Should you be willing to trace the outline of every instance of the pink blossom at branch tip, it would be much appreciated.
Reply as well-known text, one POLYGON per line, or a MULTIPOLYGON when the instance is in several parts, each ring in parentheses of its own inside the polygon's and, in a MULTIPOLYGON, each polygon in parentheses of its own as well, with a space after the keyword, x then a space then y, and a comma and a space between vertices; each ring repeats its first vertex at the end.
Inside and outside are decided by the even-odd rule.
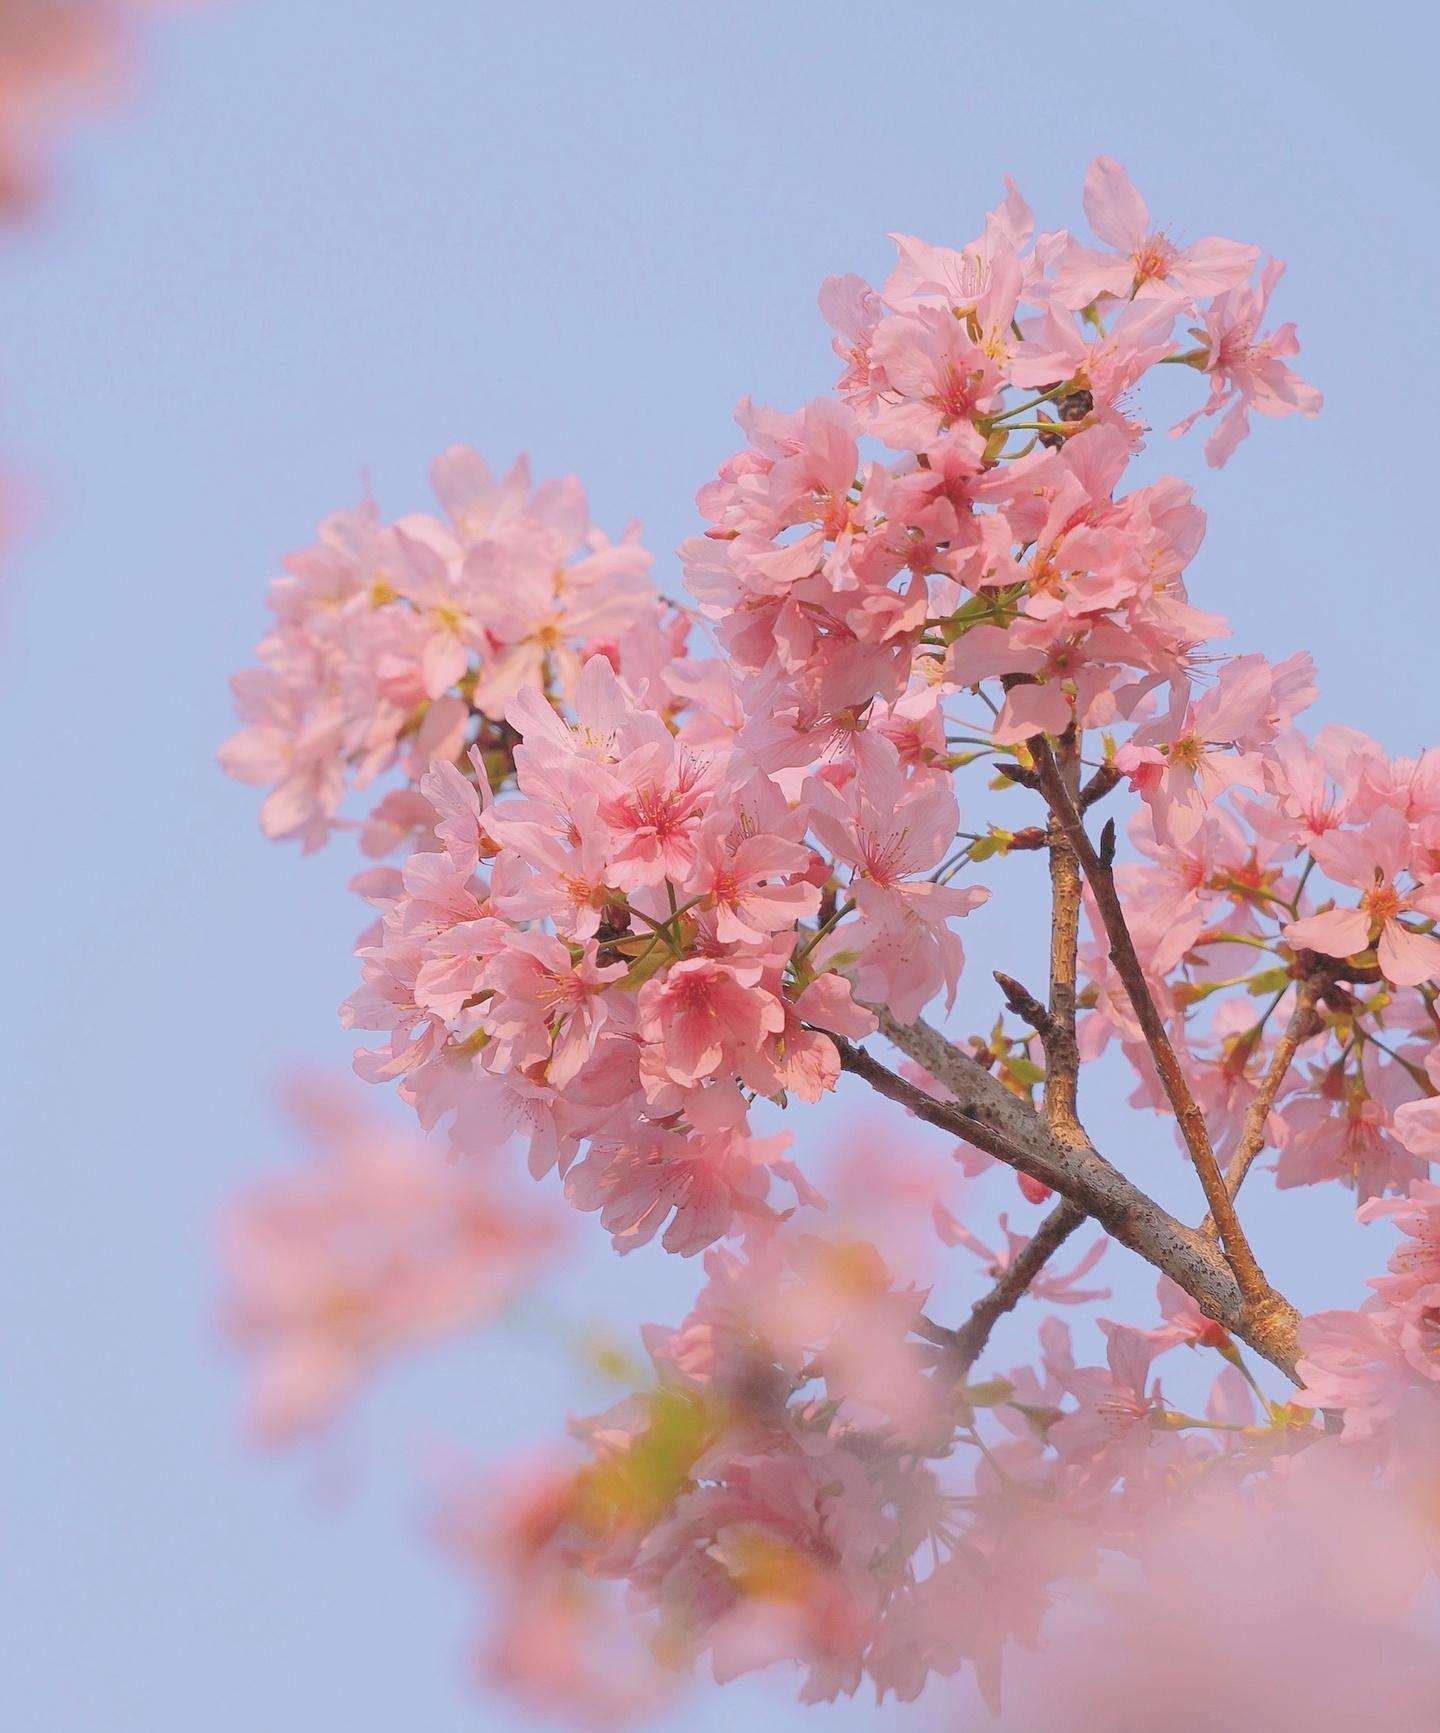
POLYGON ((1212 689, 1179 713, 1174 705, 1164 720, 1143 725, 1115 755, 1115 764, 1150 807, 1157 838, 1181 847, 1192 841, 1213 804, 1231 787, 1263 787, 1264 752, 1285 725, 1314 699, 1313 662, 1305 652, 1274 666, 1257 654, 1224 663, 1212 689))
POLYGON ((1206 238, 1181 249, 1162 230, 1151 230, 1148 210, 1121 163, 1106 155, 1094 159, 1086 173, 1084 193, 1085 212, 1095 234, 1115 251, 1110 254, 1097 253, 1069 239, 1057 270, 1053 298, 1066 308, 1079 309, 1103 295, 1125 298, 1135 294, 1143 298, 1160 294, 1167 287, 1192 301, 1238 288, 1247 281, 1260 255, 1260 248, 1217 238, 1206 238))
POLYGON ((1271 296, 1286 267, 1272 258, 1263 269, 1258 289, 1246 282, 1223 293, 1203 312, 1204 326, 1195 332, 1204 354, 1203 367, 1211 378, 1209 401, 1171 428, 1172 436, 1184 435, 1200 418, 1226 412, 1205 445, 1206 459, 1214 467, 1222 467, 1248 433, 1250 410, 1273 418, 1296 412, 1314 418, 1323 406, 1322 394, 1297 376, 1285 362, 1300 349, 1294 325, 1288 322, 1262 337, 1261 328, 1271 296))

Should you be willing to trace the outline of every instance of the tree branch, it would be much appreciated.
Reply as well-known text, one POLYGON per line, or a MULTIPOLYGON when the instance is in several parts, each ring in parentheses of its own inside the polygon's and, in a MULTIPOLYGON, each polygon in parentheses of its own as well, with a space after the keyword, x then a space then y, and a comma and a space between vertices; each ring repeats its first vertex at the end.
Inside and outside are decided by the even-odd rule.
POLYGON ((1016 1306, 1050 1258, 1085 1218, 1085 1212, 1067 1199, 1060 1202, 1043 1221, 1032 1238, 998 1276, 990 1292, 974 1303, 966 1323, 948 1334, 948 1364, 956 1369, 956 1377, 964 1379, 982 1352, 998 1319, 1016 1306))
MULTIPOLYGON (((1078 860, 1053 815, 1044 840, 1049 851, 1052 898, 1049 1008, 1042 1007, 1017 981, 998 971, 995 975, 1011 1009, 1029 1023, 1041 1037, 1046 1060, 1042 1112, 1043 1122, 1053 1137, 1074 1150, 1088 1143, 1077 1115, 1079 1056, 1076 1034, 1078 944, 1081 883, 1078 860)), ((1084 1211, 1066 1198, 1051 1213, 987 1295, 975 1303, 967 1322, 954 1333, 962 1378, 980 1355, 998 1318, 1014 1307, 1055 1251, 1084 1218, 1084 1211)), ((1062 739, 1063 773, 1073 797, 1078 791, 1079 742, 1073 726, 1062 739)))
MULTIPOLYGON (((1323 966, 1318 966, 1300 981, 1295 1005, 1286 1028, 1277 1043, 1259 1090, 1247 1109, 1240 1140, 1225 1173, 1226 1188, 1232 1200, 1238 1192, 1252 1164, 1264 1146, 1267 1119, 1300 1045, 1316 1034, 1322 1025, 1316 1011, 1317 1002, 1333 981, 1333 973, 1323 966)), ((1214 1232, 1213 1221, 1207 1220, 1205 1231, 1214 1232)))
POLYGON ((885 1035, 910 1058, 926 1069, 955 1099, 942 1102, 892 1072, 865 1049, 833 1036, 843 1067, 913 1113, 1048 1186, 1092 1218, 1113 1238, 1171 1277, 1194 1298, 1202 1310, 1293 1379, 1298 1313, 1270 1289, 1257 1301, 1248 1300, 1220 1251, 1208 1237, 1178 1221, 1119 1171, 1085 1140, 1071 1149, 1051 1134, 1035 1111, 923 1021, 902 1025, 886 1009, 873 1007, 885 1035))
POLYGON ((1135 1012, 1218 1228, 1225 1254, 1246 1301, 1259 1305, 1272 1293, 1242 1227, 1213 1149, 1203 1114, 1192 1093, 1152 995, 1132 939, 1110 865, 1096 852, 1047 741, 1041 736, 1029 742, 1044 796, 1084 870, 1109 940, 1110 957, 1135 1012))
MULTIPOLYGON (((1078 1119, 1077 966, 1081 895, 1081 871, 1076 852, 1057 816, 1052 812, 1047 833, 1052 898, 1050 962, 1050 994, 1046 1029, 1042 1034, 1046 1063, 1042 1112, 1045 1123, 1055 1136, 1075 1146, 1087 1141, 1078 1119)), ((1074 724, 1061 739, 1056 772, 1071 802, 1078 800, 1080 751, 1074 724)))

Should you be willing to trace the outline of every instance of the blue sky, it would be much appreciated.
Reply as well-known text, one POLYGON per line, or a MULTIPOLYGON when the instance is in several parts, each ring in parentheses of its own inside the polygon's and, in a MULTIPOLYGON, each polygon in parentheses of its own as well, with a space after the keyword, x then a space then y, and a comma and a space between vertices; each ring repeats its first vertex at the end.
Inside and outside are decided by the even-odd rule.
MULTIPOLYGON (((1434 566, 1423 531, 1435 470, 1433 15, 1402 5, 1359 33, 1354 9, 1327 4, 978 8, 957 4, 493 6, 466 0, 236 0, 153 28, 135 100, 73 136, 47 213, 0 256, 0 440, 41 507, 6 576, 0 637, 9 845, 4 852, 9 976, 0 1309, 6 1391, 2 1723, 23 1733, 240 1733, 240 1729, 506 1729, 523 1723, 465 1683, 466 1589, 421 1543, 413 1467, 433 1429, 488 1450, 557 1428, 574 1390, 523 1329, 471 1342, 390 1379, 331 1450, 283 1465, 256 1461, 236 1441, 237 1370, 214 1345, 212 1219, 227 1193, 286 1153, 265 1085, 295 1058, 343 1065, 349 1046, 332 1013, 353 979, 344 850, 307 861, 259 840, 253 796, 220 777, 212 753, 230 727, 225 679, 259 635, 266 575, 368 476, 389 512, 423 507, 428 458, 454 440, 582 477, 603 525, 641 516, 667 576, 697 488, 735 444, 730 408, 743 393, 789 408, 827 386, 834 369, 814 292, 829 271, 885 272, 888 229, 963 241, 1012 172, 1048 227, 1077 223, 1084 164, 1100 150, 1125 160, 1156 216, 1184 233, 1253 239, 1289 262, 1279 313, 1300 323, 1304 371, 1328 396, 1319 423, 1262 424, 1225 473, 1205 473, 1196 444, 1155 455, 1199 482, 1212 527, 1194 574, 1197 598, 1232 615, 1238 647, 1316 652, 1323 692, 1312 718, 1361 724, 1398 752, 1434 738, 1434 566)), ((1339 1195, 1274 1200, 1256 1184, 1266 1254, 1307 1305, 1350 1301, 1365 1267, 1339 1195)), ((604 1304, 618 1320, 674 1312, 686 1279, 649 1258, 621 1286, 603 1256, 572 1284, 568 1305, 604 1304)), ((776 1729, 802 1720, 763 1686, 685 1711, 697 1733, 749 1712, 776 1729)))

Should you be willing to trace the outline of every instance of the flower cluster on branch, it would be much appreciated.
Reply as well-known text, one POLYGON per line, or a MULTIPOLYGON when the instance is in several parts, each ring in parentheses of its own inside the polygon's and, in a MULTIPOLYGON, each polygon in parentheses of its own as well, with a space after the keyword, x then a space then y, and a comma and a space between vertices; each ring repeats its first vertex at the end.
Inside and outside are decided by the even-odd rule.
MULTIPOLYGON (((578 1428, 585 1464, 546 1479, 523 1533, 464 1518, 465 1554, 511 1574, 512 1603, 567 1646, 566 1694, 584 1699, 575 1607, 615 1608, 575 1586, 623 1582, 665 1668, 707 1655, 718 1678, 783 1657, 803 1663, 811 1698, 873 1686, 904 1698, 968 1663, 993 1699, 1006 1644, 1035 1640, 1053 1581, 1087 1574, 1190 1488, 1247 1489, 1385 1433, 1374 1484, 1391 1488, 1434 1437, 1435 1203, 1423 1178, 1440 1128, 1440 757, 1396 758, 1352 728, 1299 729, 1316 689, 1310 657, 1230 652, 1227 621, 1193 601, 1186 583, 1206 522, 1185 482, 1132 476, 1150 434, 1138 390, 1161 367, 1209 390, 1173 433, 1215 416, 1205 455, 1223 465, 1259 415, 1316 414, 1320 395, 1293 372, 1294 327, 1264 328, 1281 266, 1228 239, 1181 246, 1158 228, 1118 162, 1100 157, 1085 178, 1085 210, 1099 247, 1036 226, 1015 187, 960 248, 903 237, 885 283, 833 277, 820 294, 842 369, 832 392, 788 413, 742 402, 743 445, 697 497, 705 529, 680 547, 687 597, 657 591, 636 529, 606 538, 573 479, 533 485, 523 461, 501 478, 459 447, 433 466, 439 512, 384 522, 373 503, 334 518, 271 586, 275 626, 235 690, 246 728, 223 751, 228 770, 265 788, 264 829, 313 849, 348 828, 372 862, 355 886, 374 910, 345 1022, 379 1037, 355 1061, 445 1133, 462 1171, 514 1142, 626 1251, 650 1241, 704 1260, 706 1287, 683 1325, 650 1334, 651 1387, 578 1428), (954 1327, 928 1317, 926 1289, 863 1242, 818 1233, 819 1177, 774 1112, 820 1101, 847 1072, 954 1137, 966 1170, 999 1161, 1048 1216, 996 1258, 934 1194, 912 1206, 941 1242, 983 1251, 995 1284, 954 1327), (1268 1279, 1236 1198, 1267 1149, 1281 1187, 1337 1180, 1372 1216, 1395 1212, 1414 1242, 1366 1310, 1301 1319, 1268 1279), (993 1326, 1027 1294, 1056 1306, 1097 1297, 1046 1263, 1087 1217, 1159 1272, 1158 1322, 1105 1325, 1105 1364, 1076 1365, 1065 1326, 1046 1316, 1035 1363, 976 1380, 993 1326), (958 1009, 990 1033, 937 1032, 923 1017, 957 1013, 965 929, 1012 858, 1040 852, 1050 859, 1049 980, 968 982, 958 1009), (1169 1213, 1085 1130, 1080 1078, 1112 1045, 1132 1069, 1134 1108, 1169 1122, 1196 1181, 1190 1220, 1169 1213), (1153 1363, 1182 1344, 1221 1358, 1202 1414, 1167 1402, 1153 1363), (1243 1347, 1301 1386, 1265 1392, 1243 1347), (1124 856, 1106 808, 1132 795, 1124 856), (386 779, 378 802, 352 817, 346 797, 386 779)), ((546 1647, 501 1644, 506 1682, 538 1689, 546 1647)))

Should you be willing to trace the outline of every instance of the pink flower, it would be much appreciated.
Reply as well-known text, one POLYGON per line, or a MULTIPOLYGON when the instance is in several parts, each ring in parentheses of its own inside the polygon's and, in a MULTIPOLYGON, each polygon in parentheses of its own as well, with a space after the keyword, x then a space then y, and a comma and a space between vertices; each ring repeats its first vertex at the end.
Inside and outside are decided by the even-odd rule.
POLYGON ((570 551, 561 540, 558 559, 554 536, 536 533, 524 544, 515 541, 478 543, 465 558, 464 575, 476 620, 485 635, 488 652, 474 691, 474 704, 490 717, 503 715, 507 704, 525 687, 545 687, 548 673, 563 692, 573 690, 584 662, 578 646, 622 632, 654 607, 648 576, 652 556, 633 541, 590 552, 574 566, 559 563, 570 551))
POLYGON ((1203 239, 1182 250, 1163 231, 1150 229, 1149 211, 1119 161, 1103 155, 1092 161, 1085 178, 1084 207, 1093 232, 1115 250, 1110 254, 1098 253, 1069 240, 1054 279, 1053 298, 1062 306, 1079 310, 1104 293, 1119 298, 1148 294, 1165 284, 1191 300, 1222 293, 1245 283, 1260 255, 1260 248, 1218 238, 1203 239))
POLYGON ((1262 655, 1243 656, 1223 664, 1214 689, 1187 706, 1183 717, 1146 725, 1115 754, 1115 763, 1151 807, 1157 838, 1181 848, 1193 839, 1211 805, 1225 789, 1237 785, 1260 787, 1264 766, 1256 750, 1272 741, 1279 727, 1313 698, 1312 663, 1303 653, 1273 667, 1262 655), (1237 749, 1234 757, 1224 753, 1225 747, 1237 749))
POLYGON ((570 1169, 566 1179, 566 1197, 578 1210, 599 1211, 601 1224, 622 1254, 650 1242, 663 1226, 663 1249, 680 1256, 693 1256, 731 1232, 737 1215, 749 1220, 772 1220, 775 1212, 765 1203, 772 1164, 778 1162, 792 1140, 788 1134, 759 1140, 730 1131, 684 1135, 645 1125, 628 1134, 594 1138, 586 1155, 570 1169))
POLYGON ((991 410, 996 405, 1003 369, 1016 343, 1011 329, 1024 277, 1016 257, 1003 248, 997 250, 967 319, 958 319, 948 307, 918 306, 902 314, 892 314, 881 322, 870 344, 871 363, 883 372, 887 389, 879 395, 870 414, 873 431, 887 444, 904 449, 923 450, 954 425, 991 410))
POLYGON ((1334 1180, 1354 1188, 1359 1204, 1390 1191, 1403 1191, 1412 1180, 1423 1177, 1423 1163, 1401 1145, 1387 1103, 1378 1097, 1381 1090, 1391 1094, 1407 1086, 1397 1067, 1390 1067, 1372 1082, 1375 1093, 1366 1093, 1362 1084, 1349 1090, 1341 1101, 1333 1101, 1322 1095, 1306 1095, 1288 1102, 1283 1115, 1284 1138, 1276 1168, 1276 1185, 1282 1188, 1334 1180))
POLYGON ((472 748, 469 758, 476 777, 473 784, 453 762, 437 760, 420 780, 420 791, 433 808, 433 831, 458 872, 467 876, 475 871, 482 855, 494 852, 483 827, 482 816, 493 801, 483 762, 477 750, 472 748))
POLYGON ((872 365, 870 352, 874 333, 881 315, 880 298, 864 280, 852 273, 844 276, 830 276, 822 284, 818 299, 821 313, 836 334, 832 343, 835 352, 846 365, 836 384, 837 391, 856 408, 870 408, 884 385, 884 374, 872 365))
POLYGON ((494 1053, 485 1055, 491 1067, 532 1071, 541 1067, 546 1083, 555 1090, 565 1089, 590 1057, 609 1018, 603 988, 628 973, 625 962, 597 966, 595 943, 573 950, 557 938, 539 931, 510 932, 485 967, 484 981, 493 994, 484 1007, 483 1026, 496 1043, 494 1053))
POLYGON ((1345 1436, 1357 1439, 1373 1437, 1399 1412, 1416 1380, 1400 1346, 1400 1314, 1381 1311, 1357 1312, 1337 1310, 1313 1314, 1303 1321, 1300 1332, 1302 1355, 1295 1370, 1302 1381, 1297 1399, 1316 1409, 1343 1409, 1345 1436))
POLYGON ((1108 1367, 1075 1368, 1057 1361, 1051 1365, 1056 1379, 1080 1404, 1051 1427, 1048 1435, 1064 1463, 1076 1470, 1082 1483, 1102 1490, 1119 1477, 1138 1473, 1152 1440, 1151 1417, 1157 1406, 1156 1395, 1147 1389, 1149 1370, 1157 1346, 1145 1333, 1115 1324, 1106 1324, 1108 1367))
POLYGON ((761 986, 761 964, 696 957, 681 960, 642 988, 639 1000, 640 1028, 646 1044, 641 1066, 651 1093, 658 1093, 668 1083, 689 1087, 723 1069, 734 1072, 784 1026, 784 1013, 778 1000, 761 986))
POLYGON ((823 962, 858 949, 857 989, 863 1000, 885 1000, 900 1019, 910 1021, 942 986, 952 1000, 963 964, 963 948, 947 923, 981 905, 990 894, 981 888, 960 889, 931 881, 913 882, 911 875, 938 866, 954 841, 959 811, 947 779, 921 772, 904 779, 892 747, 886 752, 875 755, 843 795, 817 780, 808 785, 812 830, 821 843, 854 869, 849 890, 860 918, 837 929, 820 951, 823 962))
POLYGON ((1272 418, 1296 412, 1314 418, 1324 403, 1320 392, 1299 378, 1284 362, 1301 348, 1292 322, 1261 338, 1259 333, 1272 292, 1284 270, 1284 264, 1271 259, 1262 271, 1258 290, 1247 283, 1220 296, 1203 314, 1204 367, 1211 380, 1209 401, 1171 429, 1173 437, 1183 435, 1199 419, 1228 411, 1205 445, 1207 462, 1221 468, 1248 433, 1250 409, 1272 418))
POLYGON ((785 881, 807 871, 811 854, 804 846, 772 836, 759 835, 743 836, 732 848, 728 818, 722 816, 709 822, 702 833, 696 866, 686 885, 691 895, 700 894, 703 907, 714 910, 717 938, 724 944, 750 942, 794 926, 800 920, 816 914, 821 892, 810 883, 785 881))
POLYGON ((1414 986, 1440 976, 1440 938, 1412 930, 1399 918, 1408 911, 1431 917, 1440 916, 1440 886, 1404 892, 1395 883, 1411 861, 1410 827, 1398 812, 1382 807, 1363 830, 1332 831, 1313 840, 1310 850, 1320 868, 1334 881, 1363 891, 1358 907, 1333 909, 1287 924, 1284 935, 1291 944, 1337 957, 1349 957, 1374 945, 1382 974, 1395 985, 1414 986))
POLYGON ((608 834, 609 882, 624 890, 686 881, 695 868, 698 855, 699 829, 718 779, 717 766, 696 759, 672 741, 656 742, 627 753, 602 779, 598 817, 608 834))
MULTIPOLYGON (((1427 1290, 1440 1288, 1440 1187, 1423 1178, 1412 1181, 1405 1197, 1387 1200, 1376 1198, 1366 1202, 1357 1212, 1358 1219, 1367 1223, 1379 1219, 1390 1219, 1404 1236, 1388 1260, 1389 1275, 1369 1279, 1369 1285, 1388 1306, 1407 1307, 1427 1290)), ((1397 1109, 1397 1131, 1400 1115, 1406 1108, 1397 1109)))
POLYGON ((1109 410, 1145 371, 1170 352, 1174 321, 1184 303, 1182 298, 1167 290, 1127 303, 1108 332, 1086 340, 1070 315, 1052 307, 1041 321, 1027 329, 1026 340, 1017 346, 1010 376, 1016 386, 1046 390, 1059 378, 1090 390, 1097 404, 1109 410))
POLYGON ((555 1233, 548 1219, 507 1203, 488 1177, 442 1162, 438 1151, 358 1106, 345 1089, 310 1081, 293 1091, 293 1110, 315 1146, 307 1168, 260 1182, 232 1206, 225 1224, 228 1329, 258 1357, 252 1420, 263 1441, 280 1442, 329 1418, 378 1361, 468 1327, 497 1309, 538 1272, 554 1248, 555 1233))

